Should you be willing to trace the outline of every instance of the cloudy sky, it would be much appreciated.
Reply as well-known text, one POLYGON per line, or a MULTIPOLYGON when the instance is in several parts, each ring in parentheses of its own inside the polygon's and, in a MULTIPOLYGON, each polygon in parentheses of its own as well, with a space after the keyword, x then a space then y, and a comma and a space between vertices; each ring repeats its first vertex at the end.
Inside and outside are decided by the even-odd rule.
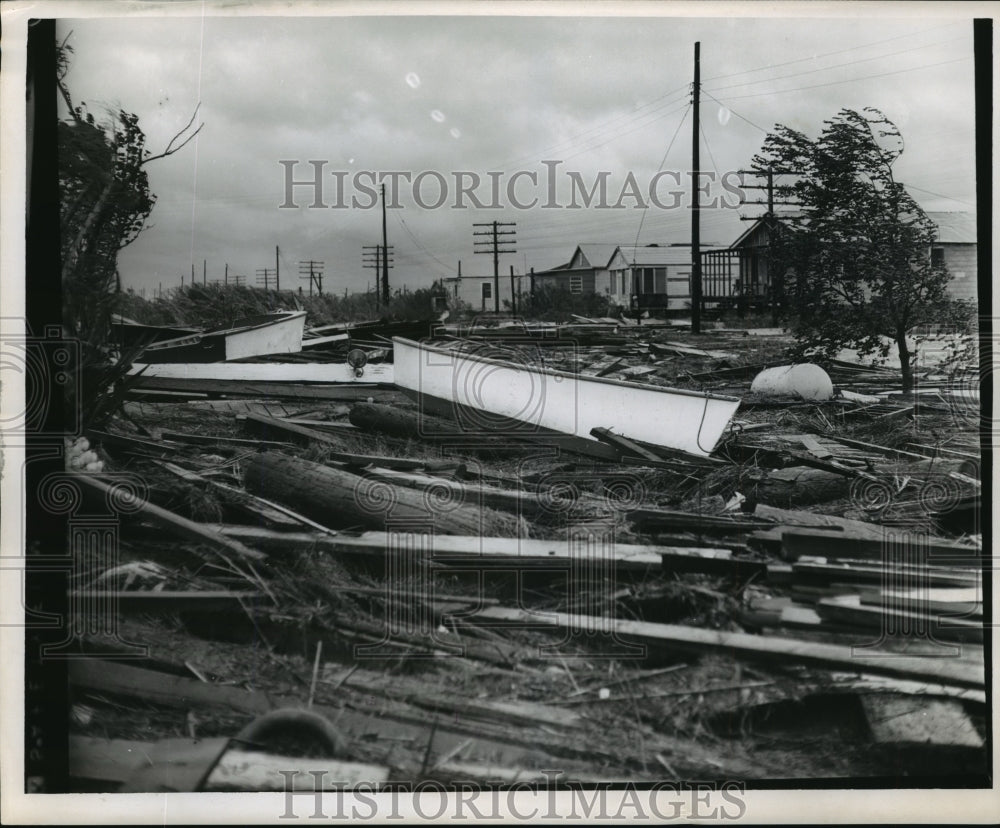
MULTIPOLYGON (((146 231, 119 259, 123 282, 135 288, 173 287, 208 260, 208 279, 222 278, 225 264, 254 283, 257 268, 274 267, 275 245, 280 245, 283 287, 297 284, 300 260, 324 260, 326 290, 364 290, 373 272, 362 267, 362 246, 381 242, 381 212, 366 192, 374 175, 398 171, 422 182, 418 192, 402 175, 388 213, 388 237, 396 255, 390 282, 414 289, 443 276, 492 273, 492 259, 473 253, 473 222, 516 222, 516 253, 501 257, 502 271, 548 268, 567 260, 578 242, 679 243, 689 239, 688 201, 671 195, 690 168, 692 117, 689 107, 694 42, 701 42, 701 168, 721 174, 747 166, 769 128, 779 122, 813 135, 841 108, 880 107, 901 129, 907 146, 896 173, 927 210, 973 210, 975 198, 972 24, 963 18, 815 19, 576 17, 299 17, 217 16, 209 5, 206 16, 60 20, 59 29, 75 49, 67 81, 76 102, 86 102, 95 114, 120 106, 138 115, 150 149, 158 153, 200 105, 201 134, 179 153, 148 166, 151 188, 158 198, 146 231), (313 208, 314 188, 297 186, 287 207, 284 161, 296 160, 294 179, 312 179, 311 160, 322 161, 324 208, 313 208), (588 190, 604 179, 607 204, 586 206, 573 177, 588 190), (455 179, 460 172, 467 188, 479 177, 480 186, 463 196, 455 179), (493 180, 499 184, 499 208, 491 208, 493 180)), ((759 207, 703 209, 702 241, 729 244, 759 207)), ((730 205, 734 198, 717 183, 708 195, 730 205)))

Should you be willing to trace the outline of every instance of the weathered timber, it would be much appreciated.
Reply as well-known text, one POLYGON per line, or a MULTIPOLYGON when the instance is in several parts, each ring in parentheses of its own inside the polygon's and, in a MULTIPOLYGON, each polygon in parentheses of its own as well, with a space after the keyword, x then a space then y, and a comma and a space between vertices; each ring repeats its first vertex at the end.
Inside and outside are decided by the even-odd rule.
POLYGON ((820 599, 816 606, 821 617, 846 624, 879 631, 890 629, 901 631, 900 635, 916 637, 928 635, 939 641, 952 641, 982 643, 984 630, 982 621, 975 622, 954 617, 947 618, 923 609, 915 610, 902 609, 890 603, 886 605, 861 605, 859 596, 842 596, 837 598, 820 599))
POLYGON ((874 742, 880 745, 890 745, 896 747, 915 747, 942 746, 981 749, 984 743, 964 710, 960 701, 953 699, 929 698, 886 694, 882 695, 861 694, 859 698, 874 742))
POLYGON ((913 678, 923 678, 950 685, 978 688, 985 686, 985 672, 983 665, 962 659, 945 659, 894 654, 890 659, 885 653, 869 655, 851 647, 674 625, 650 623, 623 619, 498 607, 489 607, 462 618, 465 622, 499 626, 513 624, 532 628, 581 631, 608 631, 623 639, 655 647, 698 652, 723 652, 731 656, 753 659, 776 660, 786 663, 797 661, 807 664, 913 678))
POLYGON ((752 487, 753 494, 760 503, 784 508, 822 503, 846 497, 850 490, 850 481, 841 474, 808 467, 796 467, 769 471, 766 476, 752 487))
MULTIPOLYGON (((540 540, 536 539, 426 534, 414 536, 413 542, 436 564, 458 566, 463 568, 496 566, 506 568, 529 568, 533 567, 566 568, 587 562, 584 539, 540 540)), ((229 537, 245 540, 261 548, 277 552, 311 548, 334 554, 381 558, 397 541, 383 532, 366 532, 358 536, 338 535, 334 537, 311 533, 278 532, 244 526, 220 526, 218 531, 229 537)), ((704 552, 702 549, 616 543, 594 551, 597 556, 607 556, 619 572, 653 572, 661 567, 663 555, 704 552)), ((727 550, 708 550, 722 553, 727 550)))
MULTIPOLYGON (((299 699, 246 690, 232 686, 213 684, 109 661, 82 659, 69 662, 69 683, 77 688, 102 694, 140 699, 144 702, 184 710, 197 709, 237 711, 251 718, 279 708, 302 706, 299 699)), ((373 752, 387 759, 394 754, 393 765, 403 765, 408 772, 416 772, 420 767, 404 760, 394 748, 406 743, 423 747, 430 738, 431 724, 425 711, 413 710, 399 701, 378 709, 367 705, 354 709, 347 705, 335 707, 317 703, 310 709, 329 719, 347 739, 364 739, 373 752)), ((522 729, 509 725, 504 728, 493 728, 483 721, 465 722, 460 717, 441 717, 436 725, 434 744, 438 750, 449 750, 473 738, 467 753, 477 757, 495 756, 498 761, 514 763, 527 760, 536 768, 554 767, 552 754, 539 747, 542 742, 536 728, 522 729)), ((551 736, 544 740, 545 748, 558 748, 551 736)), ((556 755, 567 753, 556 749, 556 755)))
POLYGON ((252 492, 286 504, 326 526, 362 526, 370 528, 386 528, 388 521, 407 520, 422 522, 445 534, 465 534, 490 533, 490 527, 512 520, 508 515, 501 522, 494 511, 460 504, 443 506, 424 493, 378 481, 373 481, 349 472, 289 456, 272 453, 261 453, 249 458, 244 467, 244 485, 252 492))
POLYGON ((627 438, 613 433, 608 428, 595 428, 591 430, 591 435, 600 441, 644 459, 656 462, 663 461, 662 457, 627 438))
MULTIPOLYGON (((280 772, 303 765, 303 758, 283 756, 235 747, 230 739, 222 737, 207 739, 174 738, 150 742, 69 735, 69 773, 72 778, 110 783, 109 790, 128 780, 142 788, 141 782, 135 778, 136 772, 154 765, 168 765, 173 768, 193 764, 193 775, 199 774, 205 762, 218 754, 218 762, 211 770, 201 789, 205 791, 284 791, 288 778, 280 772)), ((329 790, 355 784, 375 785, 388 779, 388 768, 333 759, 310 759, 310 768, 322 769, 326 772, 320 781, 329 790)), ((294 780, 296 790, 312 790, 316 779, 309 772, 300 772, 294 780)))
POLYGON ((241 447, 250 447, 258 449, 269 448, 288 448, 292 443, 275 442, 211 435, 190 434, 165 431, 161 431, 161 439, 197 445, 226 444, 241 447))
POLYGON ((909 534, 887 528, 882 538, 878 539, 856 535, 848 531, 785 529, 781 534, 783 555, 788 560, 796 560, 804 555, 834 559, 876 560, 888 563, 893 561, 925 564, 931 566, 975 566, 982 558, 982 551, 975 546, 919 534, 909 534))
MULTIPOLYGON (((210 528, 145 501, 136 503, 127 515, 131 517, 141 517, 174 534, 187 540, 208 545, 217 550, 237 555, 244 559, 263 560, 266 556, 236 540, 225 536, 210 528)), ((73 479, 79 482, 81 486, 106 498, 114 498, 114 477, 108 477, 109 483, 93 475, 73 472, 73 479)))
MULTIPOLYGON (((295 423, 260 414, 250 414, 246 415, 243 426, 249 432, 261 435, 284 436, 301 444, 307 445, 313 442, 317 442, 336 447, 342 446, 341 441, 335 436, 295 423)), ((326 455, 329 459, 349 465, 360 467, 374 465, 389 469, 411 470, 416 469, 442 469, 457 470, 465 468, 456 461, 422 459, 398 458, 376 455, 368 455, 339 451, 331 451, 326 455)))
POLYGON ((689 549, 664 551, 662 555, 662 564, 664 571, 671 572, 709 574, 743 579, 766 574, 767 570, 766 562, 757 560, 740 558, 727 549, 697 548, 689 549))

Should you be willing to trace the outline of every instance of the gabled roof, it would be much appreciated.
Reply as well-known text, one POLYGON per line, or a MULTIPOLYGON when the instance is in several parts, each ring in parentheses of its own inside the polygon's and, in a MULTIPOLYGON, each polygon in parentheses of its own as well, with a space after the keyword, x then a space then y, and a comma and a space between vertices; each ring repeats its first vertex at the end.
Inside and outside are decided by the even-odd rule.
POLYGON ((972 212, 954 211, 956 212, 927 212, 927 216, 937 225, 938 229, 937 241, 944 243, 957 243, 976 244, 977 240, 976 213, 972 212))
POLYGON ((571 260, 571 264, 576 261, 578 252, 582 258, 581 266, 591 268, 606 268, 619 245, 604 243, 589 243, 578 245, 577 250, 571 260))

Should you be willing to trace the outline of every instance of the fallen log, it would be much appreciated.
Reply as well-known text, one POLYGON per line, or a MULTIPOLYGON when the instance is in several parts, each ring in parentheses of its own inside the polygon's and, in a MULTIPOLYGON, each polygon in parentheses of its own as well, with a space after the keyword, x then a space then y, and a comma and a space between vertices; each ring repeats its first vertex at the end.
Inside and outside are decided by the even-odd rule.
POLYGON ((395 521, 415 522, 445 534, 481 534, 492 535, 504 530, 516 535, 519 524, 516 518, 487 509, 453 502, 445 490, 416 491, 379 480, 373 480, 339 469, 276 453, 259 453, 250 458, 244 467, 244 484, 249 491, 285 504, 324 525, 355 526, 385 530, 395 521))

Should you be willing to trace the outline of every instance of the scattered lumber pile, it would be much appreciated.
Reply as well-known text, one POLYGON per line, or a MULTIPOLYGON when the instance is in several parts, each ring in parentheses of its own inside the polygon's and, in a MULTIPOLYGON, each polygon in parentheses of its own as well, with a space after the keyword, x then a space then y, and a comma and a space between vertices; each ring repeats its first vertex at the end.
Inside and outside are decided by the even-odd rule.
MULTIPOLYGON (((72 473, 85 499, 120 516, 120 561, 105 570, 89 559, 71 596, 77 614, 108 606, 118 619, 115 637, 87 632, 79 646, 101 656, 70 663, 73 699, 70 771, 76 790, 282 790, 281 772, 303 757, 321 759, 339 784, 542 780, 554 766, 576 781, 920 775, 985 778, 987 711, 982 537, 978 520, 979 450, 961 422, 933 405, 892 398, 890 373, 847 363, 825 363, 836 390, 829 401, 747 396, 750 381, 762 368, 787 364, 784 338, 722 329, 694 339, 677 325, 579 319, 571 326, 444 327, 436 331, 441 348, 475 346, 574 374, 740 396, 744 403, 715 451, 705 457, 625 438, 612 421, 583 436, 502 429, 467 437, 459 412, 419 408, 395 389, 370 385, 231 380, 224 386, 178 380, 133 388, 122 414, 88 437, 104 464, 103 473, 72 473), (325 747, 259 730, 279 714, 329 729, 325 747), (144 654, 118 662, 124 640, 150 642, 144 654)), ((313 331, 307 350, 333 362, 360 342, 374 362, 391 358, 391 342, 345 328, 313 331)))

